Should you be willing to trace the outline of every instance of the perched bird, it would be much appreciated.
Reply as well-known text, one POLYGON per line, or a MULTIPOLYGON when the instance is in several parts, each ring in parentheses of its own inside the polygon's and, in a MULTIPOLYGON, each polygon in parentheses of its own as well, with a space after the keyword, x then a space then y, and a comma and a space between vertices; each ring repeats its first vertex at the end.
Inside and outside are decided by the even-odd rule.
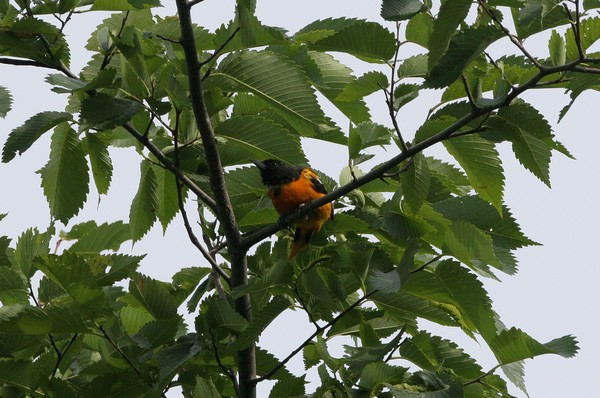
MULTIPOLYGON (((269 159, 262 161, 252 161, 259 169, 263 184, 268 187, 268 194, 276 210, 282 218, 293 213, 301 206, 311 201, 319 198, 328 193, 326 189, 316 173, 308 167, 290 165, 278 160, 269 159)), ((296 227, 293 244, 289 256, 290 260, 304 247, 308 244, 312 234, 319 231, 327 219, 333 220, 333 203, 328 203, 315 209, 296 222, 296 227)))

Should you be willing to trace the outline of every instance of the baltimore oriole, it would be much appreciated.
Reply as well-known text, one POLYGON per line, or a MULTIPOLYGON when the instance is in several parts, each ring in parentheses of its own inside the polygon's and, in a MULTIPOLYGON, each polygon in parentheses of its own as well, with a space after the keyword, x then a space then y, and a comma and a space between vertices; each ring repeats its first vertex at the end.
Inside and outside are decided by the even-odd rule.
MULTIPOLYGON (((260 171, 263 184, 268 187, 268 194, 278 214, 283 217, 287 216, 295 212, 298 208, 306 203, 319 198, 328 193, 318 176, 312 169, 302 166, 293 166, 278 160, 269 159, 262 161, 252 161, 260 171)), ((312 234, 319 231, 327 219, 333 220, 334 216, 332 203, 328 203, 315 209, 296 222, 296 227, 293 244, 289 256, 291 260, 299 251, 308 244, 312 234)))

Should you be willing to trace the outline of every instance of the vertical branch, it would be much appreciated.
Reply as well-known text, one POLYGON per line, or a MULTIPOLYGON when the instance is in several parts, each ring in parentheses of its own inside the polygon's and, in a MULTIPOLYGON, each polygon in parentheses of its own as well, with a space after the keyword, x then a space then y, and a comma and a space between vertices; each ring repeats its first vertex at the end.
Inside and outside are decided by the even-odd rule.
MULTIPOLYGON (((190 9, 193 4, 185 0, 176 0, 180 23, 181 33, 181 44, 184 51, 188 75, 190 94, 193 111, 201 138, 209 168, 209 182, 215 198, 217 217, 225 234, 228 251, 231 257, 231 280, 232 288, 248 285, 248 275, 246 259, 246 249, 242 244, 242 240, 227 190, 222 166, 214 134, 202 92, 202 84, 200 74, 200 64, 196 48, 190 9)), ((239 398, 252 398, 256 396, 255 385, 251 382, 256 376, 255 348, 252 346, 238 353, 239 398)), ((249 295, 244 295, 236 300, 235 305, 236 311, 250 322, 252 317, 249 295)))

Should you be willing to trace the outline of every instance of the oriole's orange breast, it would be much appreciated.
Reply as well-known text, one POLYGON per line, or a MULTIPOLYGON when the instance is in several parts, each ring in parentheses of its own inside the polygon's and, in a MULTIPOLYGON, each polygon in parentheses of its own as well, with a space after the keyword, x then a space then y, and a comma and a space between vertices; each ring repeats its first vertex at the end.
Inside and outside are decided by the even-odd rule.
MULTIPOLYGON (((282 216, 286 216, 297 210, 300 205, 319 198, 326 194, 316 191, 312 181, 306 175, 302 174, 297 180, 291 182, 269 190, 269 195, 277 212, 282 216)), ((328 203, 310 212, 307 216, 296 223, 299 226, 319 230, 325 221, 332 216, 332 205, 328 203)))

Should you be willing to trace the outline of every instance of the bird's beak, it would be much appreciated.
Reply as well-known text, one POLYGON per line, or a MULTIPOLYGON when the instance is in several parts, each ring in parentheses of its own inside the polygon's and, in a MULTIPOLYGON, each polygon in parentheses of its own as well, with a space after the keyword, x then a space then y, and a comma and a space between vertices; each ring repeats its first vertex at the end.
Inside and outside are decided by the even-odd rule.
POLYGON ((257 160, 251 160, 251 161, 260 171, 265 170, 266 166, 264 163, 264 162, 257 160))

